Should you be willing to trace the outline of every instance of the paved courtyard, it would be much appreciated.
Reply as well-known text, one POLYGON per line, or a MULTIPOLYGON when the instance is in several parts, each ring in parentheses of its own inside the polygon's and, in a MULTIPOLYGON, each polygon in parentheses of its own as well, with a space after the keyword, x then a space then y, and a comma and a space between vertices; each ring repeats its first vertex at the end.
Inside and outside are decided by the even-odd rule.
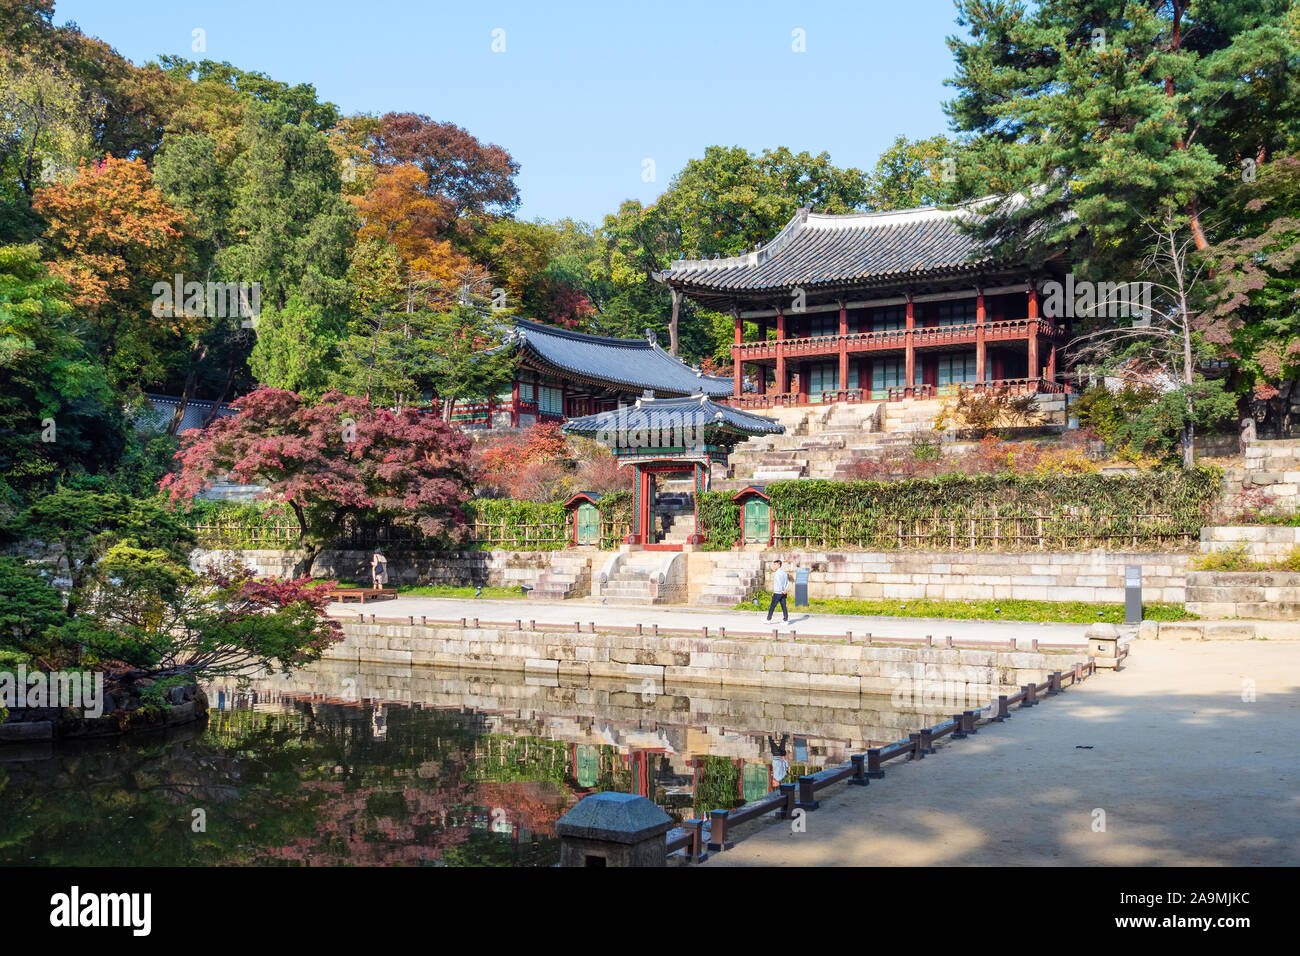
POLYGON ((1156 642, 1136 641, 1125 669, 1097 677, 963 741, 940 741, 938 753, 918 762, 893 762, 884 778, 863 789, 839 785, 820 793, 821 808, 807 815, 805 833, 793 833, 788 821, 759 823, 732 850, 710 857, 709 866, 784 865, 1246 865, 1291 866, 1300 864, 1300 775, 1295 742, 1300 726, 1300 644, 1271 642, 1156 642), (1104 810, 1104 831, 1093 828, 1104 810))
POLYGON ((548 602, 401 597, 391 600, 331 605, 331 613, 350 616, 362 612, 382 617, 425 616, 438 619, 479 618, 486 621, 534 620, 551 624, 590 623, 626 626, 658 624, 662 628, 724 627, 734 631, 762 631, 777 627, 783 636, 791 631, 811 635, 841 635, 851 630, 857 639, 866 632, 878 637, 923 637, 928 634, 940 641, 949 634, 959 641, 1005 642, 1014 637, 1026 645, 1032 640, 1055 644, 1083 644, 1087 625, 880 617, 815 614, 791 607, 790 624, 781 624, 779 614, 770 625, 765 620, 765 608, 762 613, 673 606, 669 607, 618 605, 585 600, 548 602))

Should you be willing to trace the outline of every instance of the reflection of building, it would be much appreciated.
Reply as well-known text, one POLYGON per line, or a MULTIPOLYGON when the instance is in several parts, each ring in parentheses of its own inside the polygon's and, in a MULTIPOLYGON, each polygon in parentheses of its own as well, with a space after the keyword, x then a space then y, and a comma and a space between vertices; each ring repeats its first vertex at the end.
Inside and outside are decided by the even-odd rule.
POLYGON ((702 374, 659 347, 652 334, 643 339, 625 339, 590 335, 515 318, 513 330, 506 336, 506 347, 518 351, 519 363, 510 396, 493 401, 458 405, 453 417, 459 424, 518 427, 544 420, 558 421, 612 409, 634 401, 648 391, 659 397, 679 397, 702 393, 711 397, 728 397, 733 389, 729 379, 702 374))
POLYGON ((844 215, 818 215, 802 209, 774 239, 754 251, 724 259, 676 261, 656 278, 706 308, 734 315, 734 403, 752 407, 933 396, 967 385, 1017 392, 1059 392, 1057 347, 1064 339, 1063 329, 1040 313, 1038 284, 1056 273, 1045 269, 1033 274, 1024 264, 991 259, 959 225, 974 212, 970 204, 950 210, 930 208, 844 215), (744 342, 744 322, 756 325, 757 338, 744 342), (752 387, 743 389, 745 376, 752 376, 752 387))

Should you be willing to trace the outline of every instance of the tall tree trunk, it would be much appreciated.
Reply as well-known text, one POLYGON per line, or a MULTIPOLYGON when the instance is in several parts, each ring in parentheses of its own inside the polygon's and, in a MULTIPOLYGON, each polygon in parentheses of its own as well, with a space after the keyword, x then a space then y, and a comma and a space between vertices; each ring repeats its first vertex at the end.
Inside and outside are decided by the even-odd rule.
POLYGON ((187 408, 197 389, 197 380, 199 365, 207 356, 208 348, 196 339, 192 351, 192 355, 179 403, 167 428, 167 435, 172 436, 177 434, 187 408))
MULTIPOLYGON (((1172 0, 1171 9, 1172 15, 1170 41, 1168 45, 1168 52, 1177 53, 1181 48, 1181 20, 1189 5, 1189 0, 1172 0)), ((1203 250, 1209 246, 1200 219, 1198 202, 1193 199, 1187 203, 1185 211, 1189 217, 1191 234, 1197 250, 1203 250)), ((1164 82, 1166 97, 1172 99, 1175 95, 1176 90, 1173 75, 1166 75, 1164 82)), ((1173 146, 1175 150, 1186 151, 1186 145, 1181 133, 1173 146)))
POLYGON ((670 353, 674 357, 678 356, 679 348, 679 313, 682 296, 681 292, 674 289, 671 293, 672 305, 672 311, 669 325, 670 353))

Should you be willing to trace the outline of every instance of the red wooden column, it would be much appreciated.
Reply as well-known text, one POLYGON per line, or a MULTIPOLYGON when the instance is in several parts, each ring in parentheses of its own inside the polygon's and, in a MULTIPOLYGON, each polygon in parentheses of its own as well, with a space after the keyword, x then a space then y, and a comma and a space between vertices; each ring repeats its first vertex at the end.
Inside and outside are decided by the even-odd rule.
POLYGON ((976 307, 976 347, 977 383, 983 383, 985 379, 986 349, 985 336, 985 328, 986 318, 985 303, 982 288, 977 290, 976 307))
POLYGON ((799 363, 798 371, 799 377, 799 401, 803 404, 807 404, 809 399, 810 371, 810 367, 811 363, 807 362, 799 363))
POLYGON ((784 342, 786 338, 786 321, 782 306, 778 306, 776 328, 777 334, 776 357, 776 379, 775 386, 778 393, 783 394, 789 392, 789 383, 784 351, 784 342))
POLYGON ((912 293, 908 292, 907 296, 905 322, 905 395, 910 396, 914 382, 915 366, 915 356, 913 343, 914 323, 914 305, 912 293))
POLYGON ((734 342, 732 351, 733 361, 733 394, 738 399, 743 397, 743 364, 738 353, 738 348, 741 344, 743 335, 742 322, 738 311, 733 309, 734 329, 734 342))
POLYGON ((847 310, 845 300, 840 300, 839 307, 839 328, 838 357, 839 361, 837 389, 842 391, 849 388, 848 378, 847 321, 847 310))
POLYGON ((1027 298, 1027 307, 1030 324, 1028 343, 1027 377, 1031 379, 1040 378, 1038 331, 1038 292, 1035 284, 1031 278, 1028 285, 1027 298))
POLYGON ((511 423, 512 428, 519 428, 519 405, 520 397, 519 382, 516 377, 512 383, 512 396, 511 423))
POLYGON ((1049 342, 1048 357, 1046 371, 1046 379, 1050 382, 1055 382, 1056 373, 1057 346, 1054 339, 1049 342))

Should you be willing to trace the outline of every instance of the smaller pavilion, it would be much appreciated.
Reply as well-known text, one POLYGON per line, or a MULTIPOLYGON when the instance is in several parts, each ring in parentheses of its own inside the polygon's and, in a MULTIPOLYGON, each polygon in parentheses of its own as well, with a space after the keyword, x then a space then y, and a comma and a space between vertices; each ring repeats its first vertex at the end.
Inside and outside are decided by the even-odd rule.
POLYGON ((695 531, 687 540, 688 545, 701 545, 706 536, 699 519, 699 496, 707 489, 711 464, 724 464, 735 446, 753 436, 784 433, 784 427, 772 419, 712 401, 706 394, 682 398, 662 399, 642 398, 632 405, 568 421, 561 428, 566 433, 591 438, 609 447, 621 467, 629 466, 635 469, 632 533, 624 540, 627 546, 677 550, 679 546, 657 544, 653 539, 656 481, 669 474, 690 475, 694 486, 695 531))

